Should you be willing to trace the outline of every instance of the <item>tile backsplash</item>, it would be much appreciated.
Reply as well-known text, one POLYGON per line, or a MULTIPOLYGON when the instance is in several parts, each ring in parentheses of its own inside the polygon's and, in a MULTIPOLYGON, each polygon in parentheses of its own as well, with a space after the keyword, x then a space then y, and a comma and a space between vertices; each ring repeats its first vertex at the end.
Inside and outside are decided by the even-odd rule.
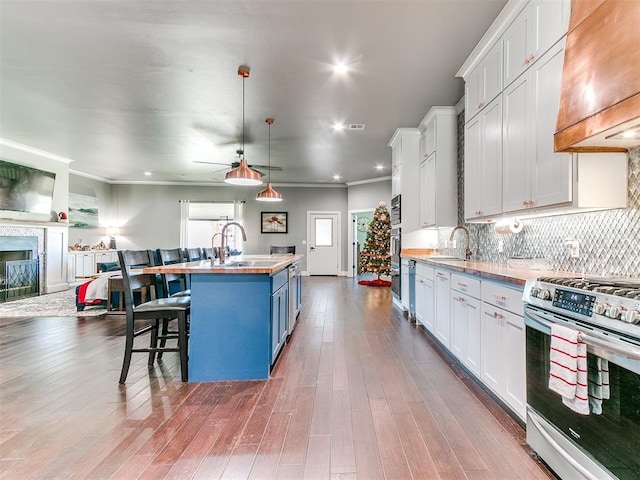
MULTIPOLYGON (((471 235, 471 248, 474 253, 474 258, 502 263, 506 263, 510 257, 522 257, 543 258, 549 261, 552 268, 594 275, 603 275, 633 277, 640 277, 640 147, 629 149, 628 208, 622 209, 524 220, 524 229, 519 234, 501 235, 496 233, 492 224, 468 224, 471 235), (571 258, 565 244, 568 239, 579 241, 579 258, 571 258)), ((459 204, 464 206, 463 195, 459 194, 459 204)), ((456 251, 465 247, 458 245, 456 251)))

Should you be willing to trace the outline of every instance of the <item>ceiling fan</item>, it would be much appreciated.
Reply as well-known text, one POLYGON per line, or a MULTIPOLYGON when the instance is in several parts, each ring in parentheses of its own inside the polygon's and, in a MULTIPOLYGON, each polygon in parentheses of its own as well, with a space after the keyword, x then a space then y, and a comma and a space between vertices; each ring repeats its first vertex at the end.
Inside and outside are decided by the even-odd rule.
MULTIPOLYGON (((231 169, 237 168, 240 164, 239 160, 228 163, 216 162, 202 161, 194 160, 194 163, 208 164, 213 165, 222 165, 226 167, 215 171, 215 173, 228 168, 231 169)), ((282 168, 278 166, 268 165, 253 164, 249 164, 248 166, 258 172, 262 176, 266 175, 260 170, 282 171, 282 168)), ((244 150, 240 149, 236 151, 239 159, 242 158, 243 151, 244 150)))

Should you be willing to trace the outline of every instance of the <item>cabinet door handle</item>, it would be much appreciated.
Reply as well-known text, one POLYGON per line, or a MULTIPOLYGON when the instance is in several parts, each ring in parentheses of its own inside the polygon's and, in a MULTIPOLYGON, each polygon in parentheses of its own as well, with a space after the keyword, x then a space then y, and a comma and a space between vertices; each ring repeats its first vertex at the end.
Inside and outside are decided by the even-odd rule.
POLYGON ((493 315, 494 317, 499 319, 503 319, 505 318, 503 314, 494 311, 493 315))
POLYGON ((477 104, 475 108, 478 110, 482 108, 485 105, 483 104, 485 103, 481 102, 477 104))
POLYGON ((465 302, 466 301, 464 297, 459 297, 459 301, 461 302, 465 302))
POLYGON ((458 282, 458 285, 462 288, 466 288, 467 286, 467 284, 458 282))

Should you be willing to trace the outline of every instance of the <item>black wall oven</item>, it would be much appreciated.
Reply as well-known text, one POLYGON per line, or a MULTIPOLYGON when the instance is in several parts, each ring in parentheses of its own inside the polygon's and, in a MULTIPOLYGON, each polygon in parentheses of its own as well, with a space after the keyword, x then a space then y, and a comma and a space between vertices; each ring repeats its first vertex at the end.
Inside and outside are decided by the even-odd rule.
POLYGON ((561 478, 598 480, 611 479, 640 479, 640 340, 635 334, 635 328, 640 334, 640 326, 626 320, 636 320, 637 316, 623 314, 640 307, 640 301, 623 299, 617 300, 564 287, 548 288, 528 284, 525 289, 526 359, 527 391, 527 441, 561 478), (609 398, 603 399, 599 409, 584 415, 575 412, 564 405, 561 396, 549 389, 551 334, 551 327, 553 323, 561 324, 579 332, 579 339, 586 344, 588 365, 591 369, 596 358, 608 360, 609 380, 609 398))
POLYGON ((401 224, 401 195, 397 195, 392 198, 391 203, 391 208, 390 212, 391 218, 391 226, 397 226, 401 224))
POLYGON ((398 226, 391 229, 390 246, 391 279, 391 290, 396 299, 400 299, 401 291, 401 259, 400 255, 401 251, 401 230, 398 226))

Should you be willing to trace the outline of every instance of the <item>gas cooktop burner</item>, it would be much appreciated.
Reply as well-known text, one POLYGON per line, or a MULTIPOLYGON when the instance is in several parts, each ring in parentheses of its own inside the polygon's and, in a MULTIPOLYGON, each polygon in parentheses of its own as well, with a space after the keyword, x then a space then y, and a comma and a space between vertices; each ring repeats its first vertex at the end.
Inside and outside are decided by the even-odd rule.
POLYGON ((577 277, 539 277, 537 281, 584 290, 636 299, 640 299, 640 279, 623 277, 585 277, 581 278, 577 277))

